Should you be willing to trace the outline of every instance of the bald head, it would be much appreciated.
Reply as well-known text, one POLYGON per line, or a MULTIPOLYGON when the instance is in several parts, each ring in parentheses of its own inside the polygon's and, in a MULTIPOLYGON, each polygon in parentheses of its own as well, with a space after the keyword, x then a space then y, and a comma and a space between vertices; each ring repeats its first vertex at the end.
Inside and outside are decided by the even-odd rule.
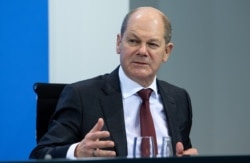
POLYGON ((151 7, 140 7, 130 11, 125 17, 122 24, 121 31, 121 35, 122 37, 127 28, 130 24, 130 22, 133 18, 133 20, 139 19, 137 20, 143 19, 147 19, 147 21, 151 21, 159 24, 160 22, 164 28, 164 38, 167 44, 168 43, 169 43, 171 39, 171 33, 172 31, 171 24, 168 18, 159 10, 155 8, 151 7))

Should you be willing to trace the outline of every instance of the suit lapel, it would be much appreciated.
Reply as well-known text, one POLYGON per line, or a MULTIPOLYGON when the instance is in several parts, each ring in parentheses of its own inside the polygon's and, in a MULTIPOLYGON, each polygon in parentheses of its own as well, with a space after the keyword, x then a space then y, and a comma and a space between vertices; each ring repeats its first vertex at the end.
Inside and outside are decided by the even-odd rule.
POLYGON ((117 69, 111 73, 107 78, 107 79, 106 83, 103 89, 105 95, 101 98, 101 102, 105 121, 107 128, 110 132, 112 134, 111 137, 114 140, 115 144, 115 148, 118 156, 126 156, 127 154, 127 144, 125 126, 123 109, 122 98, 120 87, 118 73, 118 69, 117 69))
POLYGON ((172 139, 173 149, 175 153, 175 145, 178 140, 180 140, 180 135, 177 133, 179 133, 178 128, 179 130, 178 123, 178 113, 176 107, 176 102, 174 98, 169 94, 171 87, 169 86, 164 85, 164 87, 158 80, 158 87, 159 93, 161 96, 162 101, 165 113, 167 117, 167 121, 169 133, 172 139))

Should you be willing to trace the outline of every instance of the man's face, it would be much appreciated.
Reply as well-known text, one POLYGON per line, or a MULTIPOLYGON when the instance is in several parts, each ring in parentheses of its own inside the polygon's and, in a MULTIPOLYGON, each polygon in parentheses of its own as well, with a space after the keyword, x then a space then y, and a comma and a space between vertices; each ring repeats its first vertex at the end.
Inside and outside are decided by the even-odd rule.
POLYGON ((122 37, 119 34, 117 37, 117 53, 120 54, 120 61, 124 71, 128 77, 132 78, 131 79, 140 83, 147 82, 152 82, 162 62, 166 62, 172 49, 172 43, 166 44, 164 37, 164 26, 160 16, 156 14, 150 14, 149 16, 145 15, 138 14, 134 13, 131 17, 128 22, 127 28, 122 37))

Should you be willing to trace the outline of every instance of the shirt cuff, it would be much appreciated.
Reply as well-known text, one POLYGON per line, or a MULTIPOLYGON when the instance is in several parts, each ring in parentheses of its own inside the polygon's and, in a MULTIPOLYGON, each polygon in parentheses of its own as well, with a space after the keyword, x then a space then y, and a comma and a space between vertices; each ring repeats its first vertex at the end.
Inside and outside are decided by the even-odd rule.
POLYGON ((69 147, 69 148, 67 152, 66 158, 68 159, 75 160, 77 159, 74 155, 76 147, 79 143, 80 142, 73 144, 69 147))

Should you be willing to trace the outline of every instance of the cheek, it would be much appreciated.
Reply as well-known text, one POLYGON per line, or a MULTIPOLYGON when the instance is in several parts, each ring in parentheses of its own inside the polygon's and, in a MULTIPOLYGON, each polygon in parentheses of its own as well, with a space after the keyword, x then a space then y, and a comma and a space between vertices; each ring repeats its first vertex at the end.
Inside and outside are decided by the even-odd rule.
POLYGON ((161 51, 157 53, 158 54, 154 56, 158 56, 159 63, 160 62, 166 62, 168 58, 168 55, 164 52, 166 51, 161 51))
POLYGON ((124 58, 127 57, 131 56, 137 51, 133 48, 124 46, 121 48, 121 54, 124 55, 124 58))
POLYGON ((156 67, 158 67, 163 63, 167 61, 167 60, 166 56, 161 53, 156 53, 152 55, 151 54, 151 58, 154 64, 152 64, 156 67))
POLYGON ((124 49, 122 49, 124 48, 120 49, 120 60, 121 62, 125 62, 127 60, 128 56, 128 52, 124 49))

